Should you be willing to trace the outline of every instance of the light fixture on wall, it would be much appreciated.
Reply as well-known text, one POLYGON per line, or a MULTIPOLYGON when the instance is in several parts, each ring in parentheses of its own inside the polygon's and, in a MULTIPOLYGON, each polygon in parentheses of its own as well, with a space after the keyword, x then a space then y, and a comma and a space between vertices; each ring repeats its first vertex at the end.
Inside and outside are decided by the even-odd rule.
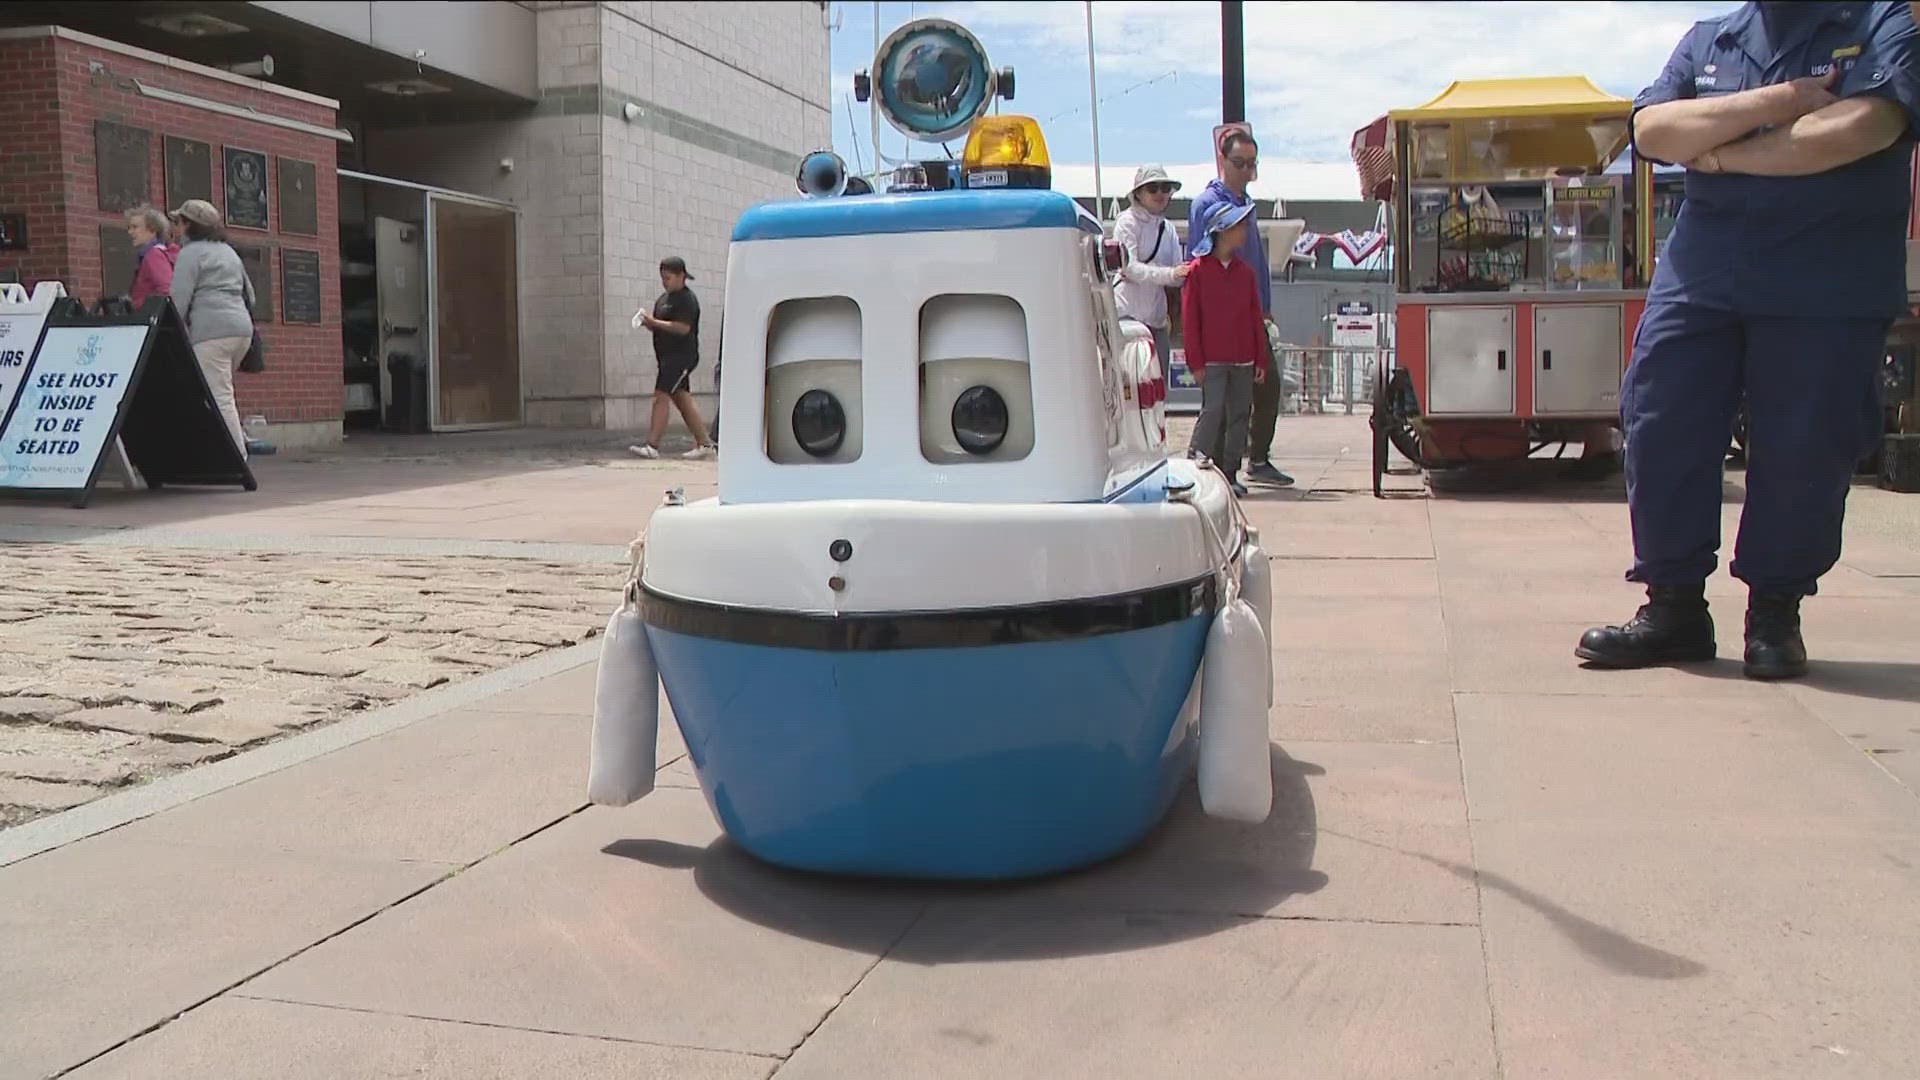
POLYGON ((142 24, 182 37, 197 38, 220 36, 249 32, 247 26, 227 20, 202 12, 184 12, 149 16, 138 20, 142 24))
POLYGON ((628 102, 623 105, 622 112, 624 119, 629 123, 637 121, 644 114, 644 110, 640 106, 633 102, 628 102))
POLYGON ((264 55, 258 60, 228 65, 225 69, 234 74, 262 79, 271 78, 275 72, 275 61, 271 55, 264 55))
POLYGON ((368 88, 377 92, 400 97, 411 97, 448 92, 448 88, 424 79, 409 78, 375 82, 366 84, 368 88))

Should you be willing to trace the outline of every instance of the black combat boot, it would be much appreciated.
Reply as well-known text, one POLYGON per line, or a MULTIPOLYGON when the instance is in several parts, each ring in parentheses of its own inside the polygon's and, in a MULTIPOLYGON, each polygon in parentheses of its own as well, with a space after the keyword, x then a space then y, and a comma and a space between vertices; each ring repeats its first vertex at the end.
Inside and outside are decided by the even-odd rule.
POLYGON ((1595 665, 1610 668, 1635 668, 1673 663, 1714 660, 1716 653, 1714 631, 1702 584, 1679 586, 1652 585, 1647 588, 1648 600, 1625 625, 1600 627, 1586 631, 1576 649, 1576 656, 1595 665))
POLYGON ((1750 595, 1745 622, 1744 674, 1749 678, 1767 680, 1796 678, 1807 672, 1807 656, 1800 629, 1799 594, 1753 591, 1750 595))

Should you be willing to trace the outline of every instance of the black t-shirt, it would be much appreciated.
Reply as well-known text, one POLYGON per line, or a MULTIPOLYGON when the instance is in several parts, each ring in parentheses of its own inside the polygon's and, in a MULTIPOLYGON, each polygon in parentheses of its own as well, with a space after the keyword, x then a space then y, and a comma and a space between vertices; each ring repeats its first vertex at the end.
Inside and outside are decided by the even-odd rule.
POLYGON ((691 364, 697 363, 699 354, 698 335, 700 316, 700 306, 690 287, 684 287, 676 292, 663 292, 656 301, 653 311, 653 317, 663 321, 685 323, 691 331, 684 335, 661 329, 652 329, 655 357, 663 361, 671 360, 691 364))

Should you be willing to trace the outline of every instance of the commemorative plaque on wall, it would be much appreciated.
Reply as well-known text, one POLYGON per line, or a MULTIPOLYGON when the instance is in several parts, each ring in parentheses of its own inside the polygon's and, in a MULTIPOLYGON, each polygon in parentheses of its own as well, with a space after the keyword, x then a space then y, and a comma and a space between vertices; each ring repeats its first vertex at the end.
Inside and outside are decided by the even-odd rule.
POLYGON ((274 292, 272 284, 272 247, 262 244, 233 243, 232 246, 242 263, 254 292, 253 318, 256 324, 270 323, 274 318, 274 292))
POLYGON ((100 261, 102 276, 102 296, 110 298, 129 294, 137 268, 131 241, 124 225, 99 225, 100 261))
POLYGON ((284 322, 318 324, 322 321, 320 259, 317 251, 282 248, 282 283, 284 291, 283 308, 284 322))
POLYGON ((226 225, 266 230, 269 225, 267 184, 267 159, 264 153, 229 146, 223 148, 226 225))
POLYGON ((209 143, 169 136, 163 139, 164 172, 167 192, 165 209, 175 209, 189 199, 199 199, 211 202, 213 197, 212 166, 209 143))
POLYGON ((315 237, 318 233, 316 177, 316 167, 313 163, 279 156, 276 160, 278 175, 278 194, 281 232, 315 237))
POLYGON ((27 216, 23 213, 0 213, 0 250, 26 250, 29 246, 28 237, 27 216))
POLYGON ((106 211, 125 211, 148 202, 150 189, 149 162, 150 134, 147 130, 101 120, 95 123, 97 193, 99 209, 106 211))

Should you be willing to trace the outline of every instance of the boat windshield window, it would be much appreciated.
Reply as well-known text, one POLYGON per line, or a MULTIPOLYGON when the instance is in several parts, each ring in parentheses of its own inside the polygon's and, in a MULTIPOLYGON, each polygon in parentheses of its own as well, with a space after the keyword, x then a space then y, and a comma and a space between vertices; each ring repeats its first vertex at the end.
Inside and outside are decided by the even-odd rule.
POLYGON ((920 444, 924 459, 937 464, 1016 461, 1029 456, 1035 436, 1027 320, 1023 307, 1011 297, 985 294, 943 294, 928 299, 920 313, 920 444))
POLYGON ((770 314, 766 345, 765 450, 770 460, 783 465, 817 466, 853 462, 861 456, 863 440, 862 363, 862 319, 857 303, 846 296, 789 299, 778 304, 770 314))

